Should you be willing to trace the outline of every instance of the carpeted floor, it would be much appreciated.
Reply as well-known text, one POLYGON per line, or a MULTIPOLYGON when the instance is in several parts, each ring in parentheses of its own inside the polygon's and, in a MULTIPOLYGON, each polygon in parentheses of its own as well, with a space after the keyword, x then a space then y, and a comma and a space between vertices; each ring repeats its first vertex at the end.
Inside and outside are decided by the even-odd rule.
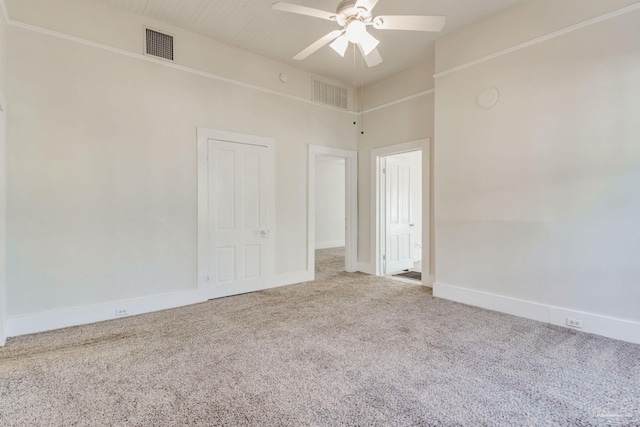
POLYGON ((345 272, 345 247, 337 247, 339 248, 320 249, 315 251, 315 280, 321 280, 329 278, 345 272))
MULTIPOLYGON (((216 300, 183 308, 10 339, 0 351, 0 426, 78 426, 270 425, 540 426, 640 425, 640 346, 432 298, 428 288, 382 278, 339 272, 319 262, 324 280, 216 300)), ((336 257, 327 254, 328 262, 339 264, 336 257)))

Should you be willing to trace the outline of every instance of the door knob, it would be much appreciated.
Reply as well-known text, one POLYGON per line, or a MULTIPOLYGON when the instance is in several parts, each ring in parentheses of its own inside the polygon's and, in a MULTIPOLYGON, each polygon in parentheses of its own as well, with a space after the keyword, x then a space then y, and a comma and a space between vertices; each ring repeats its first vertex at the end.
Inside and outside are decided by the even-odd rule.
POLYGON ((261 237, 264 238, 269 238, 270 236, 270 230, 266 229, 267 230, 261 230, 261 237))

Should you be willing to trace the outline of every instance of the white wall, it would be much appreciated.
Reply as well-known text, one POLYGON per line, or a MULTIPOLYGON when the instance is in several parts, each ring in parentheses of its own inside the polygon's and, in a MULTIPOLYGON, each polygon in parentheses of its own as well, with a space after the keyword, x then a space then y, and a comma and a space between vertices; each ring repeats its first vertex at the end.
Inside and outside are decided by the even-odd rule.
MULTIPOLYGON (((456 294, 462 301, 565 325, 564 312, 585 320, 585 330, 625 339, 640 341, 638 302, 640 298, 640 226, 640 120, 640 8, 494 58, 446 73, 436 79, 435 192, 437 282, 434 295, 447 297, 456 294), (497 87, 501 98, 495 107, 486 111, 475 106, 475 98, 485 87, 497 87), (612 318, 625 320, 614 328, 597 328, 612 318)), ((439 73, 512 45, 514 41, 543 36, 534 32, 537 21, 552 15, 556 30, 573 24, 584 18, 585 11, 605 12, 634 2, 559 1, 530 2, 499 16, 472 25, 437 44, 437 57, 439 73)))
MULTIPOLYGON (((358 221, 358 256, 362 271, 372 272, 375 254, 371 253, 371 221, 375 221, 375 213, 371 208, 371 150, 378 148, 429 138, 433 148, 434 122, 434 101, 433 86, 434 62, 432 58, 381 81, 364 87, 364 134, 359 134, 358 193, 359 216, 358 221)), ((423 240, 431 243, 429 269, 424 275, 427 282, 432 281, 426 274, 433 276, 433 237, 430 233, 432 217, 430 213, 431 180, 423 185, 423 217, 424 231, 423 240)), ((422 160, 428 161, 434 157, 425 152, 422 160)), ((425 261, 422 266, 428 266, 425 261)))
POLYGON ((317 249, 340 247, 345 246, 345 160, 324 156, 316 156, 315 181, 315 245, 317 249))
POLYGON ((350 113, 315 105, 309 100, 311 75, 264 58, 91 1, 67 0, 56 1, 28 0, 8 3, 12 19, 76 36, 82 40, 70 40, 13 24, 9 30, 9 68, 8 203, 8 317, 16 319, 27 315, 191 289, 196 287, 196 126, 271 137, 276 139, 276 272, 281 274, 306 270, 307 144, 355 150, 357 141, 350 113), (141 58, 143 27, 146 23, 176 35, 176 64, 190 68, 177 69, 141 58), (86 39, 124 50, 115 52, 100 46, 86 45, 86 39), (288 86, 277 82, 281 70, 291 75, 288 86), (216 76, 237 79, 229 82, 216 76))

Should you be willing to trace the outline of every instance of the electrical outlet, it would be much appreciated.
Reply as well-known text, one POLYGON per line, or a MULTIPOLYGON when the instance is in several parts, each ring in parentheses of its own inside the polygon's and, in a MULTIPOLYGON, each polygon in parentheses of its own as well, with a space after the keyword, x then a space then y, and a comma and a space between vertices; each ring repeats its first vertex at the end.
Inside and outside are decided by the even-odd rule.
POLYGON ((127 316, 128 314, 127 309, 125 308, 115 309, 115 315, 116 317, 120 317, 127 316))
POLYGON ((567 317, 566 320, 566 325, 570 327, 582 329, 582 320, 580 319, 571 318, 567 317))

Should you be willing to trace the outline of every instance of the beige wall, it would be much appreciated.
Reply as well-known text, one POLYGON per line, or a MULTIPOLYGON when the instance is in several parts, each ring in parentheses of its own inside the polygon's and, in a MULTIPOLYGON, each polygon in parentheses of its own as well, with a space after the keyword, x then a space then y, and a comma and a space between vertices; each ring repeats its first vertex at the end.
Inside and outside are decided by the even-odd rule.
MULTIPOLYGON (((0 105, 0 346, 4 343, 5 338, 4 327, 6 308, 5 310, 6 302, 5 298, 6 288, 6 271, 5 264, 6 242, 6 111, 7 105, 0 105)), ((0 15, 0 98, 6 99, 7 77, 7 24, 3 16, 0 15)))
MULTIPOLYGON (((433 148, 434 120, 434 93, 426 93, 433 88, 433 80, 434 64, 433 60, 426 60, 418 65, 379 82, 365 87, 363 96, 365 111, 371 110, 364 114, 364 134, 359 134, 358 183, 359 194, 358 199, 359 212, 358 235, 358 254, 359 262, 368 267, 374 262, 375 254, 371 253, 370 247, 372 238, 370 230, 371 222, 375 220, 375 213, 370 209, 371 199, 371 150, 430 137, 433 148)), ((428 208, 431 204, 427 203, 430 192, 429 183, 423 183, 425 196, 423 214, 423 225, 431 221, 428 208)), ((429 227, 425 227, 427 235, 423 238, 427 239, 429 227)), ((433 250, 429 251, 433 258, 433 250)), ((431 155, 424 158, 433 158, 431 155)), ((433 266, 430 273, 433 275, 433 266)))
MULTIPOLYGON (((307 230, 307 144, 356 150, 357 139, 349 113, 309 103, 311 74, 172 28, 166 29, 176 36, 177 64, 240 80, 240 84, 176 69, 141 59, 142 30, 149 21, 88 1, 61 0, 55 2, 32 0, 8 3, 12 18, 131 52, 122 54, 13 25, 9 31, 10 125, 8 143, 8 316, 13 316, 192 289, 196 286, 196 126, 271 137, 276 139, 276 273, 286 273, 306 270, 307 230), (290 74, 289 86, 277 81, 281 70, 290 74)), ((152 23, 154 27, 164 31, 162 23, 152 23)))
MULTIPOLYGON (((635 10, 436 79, 435 192, 437 282, 523 301, 639 321, 638 302, 640 298, 640 230, 637 223, 640 216, 640 60, 640 10, 635 10), (494 109, 484 110, 475 107, 475 96, 488 86, 497 87, 501 97, 494 109)), ((473 25, 438 42, 436 58, 439 72, 488 54, 504 45, 540 36, 539 31, 563 28, 584 19, 633 2, 566 1, 562 2, 541 0, 473 25)))

